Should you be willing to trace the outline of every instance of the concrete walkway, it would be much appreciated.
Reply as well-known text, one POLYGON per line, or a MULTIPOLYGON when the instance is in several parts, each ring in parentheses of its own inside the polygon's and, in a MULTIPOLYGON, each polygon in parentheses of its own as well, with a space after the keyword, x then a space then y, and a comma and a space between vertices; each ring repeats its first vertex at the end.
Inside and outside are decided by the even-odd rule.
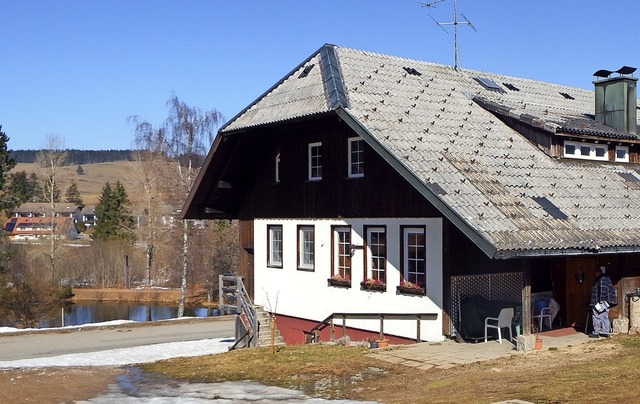
MULTIPOLYGON (((487 342, 471 343, 459 343, 449 339, 439 343, 428 342, 410 345, 395 346, 387 349, 375 349, 370 355, 378 359, 393 363, 424 369, 447 369, 457 365, 467 364, 515 355, 534 354, 535 351, 526 353, 517 351, 515 344, 503 339, 502 345, 495 340, 491 340, 487 342)), ((579 332, 561 336, 550 336, 541 334, 543 341, 543 350, 573 346, 589 341, 588 335, 579 332)))

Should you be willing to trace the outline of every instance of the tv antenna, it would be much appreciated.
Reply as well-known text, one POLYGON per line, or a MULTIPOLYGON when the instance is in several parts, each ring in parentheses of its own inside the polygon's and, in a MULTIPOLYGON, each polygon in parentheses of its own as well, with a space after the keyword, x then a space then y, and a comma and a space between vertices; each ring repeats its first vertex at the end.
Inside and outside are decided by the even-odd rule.
MULTIPOLYGON (((471 26, 470 27, 477 33, 476 29, 468 18, 464 14, 460 13, 460 15, 464 21, 462 22, 458 20, 457 4, 457 0, 453 0, 453 21, 449 22, 438 22, 434 17, 427 13, 432 20, 441 28, 447 33, 450 33, 443 27, 446 25, 453 25, 454 35, 454 67, 456 70, 459 66, 459 55, 458 48, 457 29, 459 24, 471 26)), ((436 0, 428 3, 420 2, 421 6, 425 8, 436 8, 436 5, 447 0, 436 0)))

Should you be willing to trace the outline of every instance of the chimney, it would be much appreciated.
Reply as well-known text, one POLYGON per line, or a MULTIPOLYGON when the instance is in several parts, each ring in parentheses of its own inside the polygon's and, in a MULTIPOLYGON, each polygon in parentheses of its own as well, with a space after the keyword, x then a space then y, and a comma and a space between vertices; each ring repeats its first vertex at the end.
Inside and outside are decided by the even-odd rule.
POLYGON ((593 74, 598 78, 593 83, 595 86, 595 117, 596 121, 615 128, 629 134, 637 135, 637 90, 636 83, 639 80, 631 75, 637 70, 635 67, 624 66, 616 71, 604 70, 599 70, 593 74), (618 73, 617 77, 610 77, 614 73, 618 73))

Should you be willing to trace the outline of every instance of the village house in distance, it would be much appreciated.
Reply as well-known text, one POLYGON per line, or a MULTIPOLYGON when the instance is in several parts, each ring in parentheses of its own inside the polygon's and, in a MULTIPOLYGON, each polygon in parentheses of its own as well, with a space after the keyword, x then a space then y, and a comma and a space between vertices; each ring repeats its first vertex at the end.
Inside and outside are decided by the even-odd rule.
POLYGON ((339 338, 344 318, 352 340, 379 332, 382 322, 385 336, 400 341, 440 341, 449 336, 478 341, 485 334, 485 317, 497 317, 502 308, 514 308, 513 322, 527 334, 532 323, 540 328, 566 326, 585 328, 594 269, 604 266, 617 287, 620 305, 610 312, 617 329, 624 331, 627 308, 624 295, 640 285, 640 140, 638 130, 635 68, 625 66, 614 71, 594 69, 594 77, 583 77, 590 90, 401 58, 325 44, 221 128, 183 210, 185 218, 240 220, 240 274, 254 302, 277 314, 277 327, 287 343, 302 343, 313 329, 326 341, 329 330, 318 324, 333 316, 339 338), (558 303, 552 319, 536 309, 539 301, 558 303))

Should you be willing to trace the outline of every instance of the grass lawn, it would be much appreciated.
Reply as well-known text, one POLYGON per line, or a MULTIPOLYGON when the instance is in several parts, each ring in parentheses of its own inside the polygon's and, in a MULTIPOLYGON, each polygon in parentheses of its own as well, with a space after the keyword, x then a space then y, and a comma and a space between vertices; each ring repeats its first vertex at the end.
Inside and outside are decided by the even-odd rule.
POLYGON ((369 356, 366 348, 325 345, 308 345, 283 347, 273 354, 270 348, 255 348, 202 357, 172 359, 142 366, 146 370, 169 377, 196 382, 254 380, 265 384, 297 389, 312 397, 370 400, 389 403, 489 403, 502 400, 517 399, 538 403, 590 402, 615 403, 637 402, 640 392, 640 336, 617 336, 566 348, 521 354, 506 358, 450 368, 422 370, 380 361, 369 356))

